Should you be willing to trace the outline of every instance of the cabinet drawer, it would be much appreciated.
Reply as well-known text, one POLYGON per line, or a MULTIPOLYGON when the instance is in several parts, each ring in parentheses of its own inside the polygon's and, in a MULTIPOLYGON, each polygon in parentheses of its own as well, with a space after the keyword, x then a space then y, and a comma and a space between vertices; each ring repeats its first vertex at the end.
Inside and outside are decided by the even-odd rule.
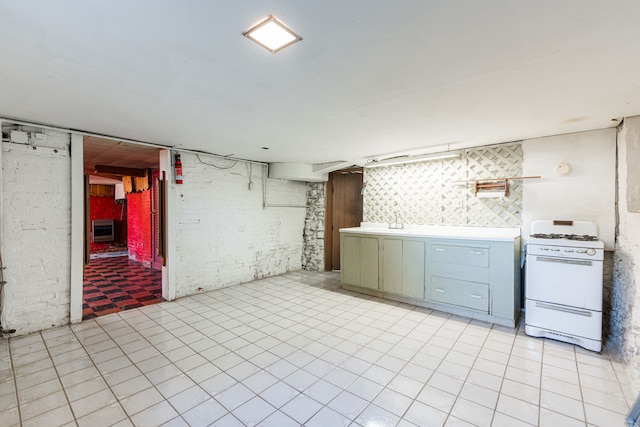
POLYGON ((431 257, 432 261, 480 267, 488 267, 489 263, 489 249, 481 247, 458 246, 439 244, 431 244, 431 257))
POLYGON ((489 307, 488 298, 489 292, 488 285, 480 283, 444 278, 436 276, 431 276, 431 298, 433 301, 446 303, 488 312, 489 307))
POLYGON ((431 274, 435 276, 463 281, 477 282, 482 283, 489 283, 489 267, 481 267, 448 263, 436 262, 431 262, 431 274))

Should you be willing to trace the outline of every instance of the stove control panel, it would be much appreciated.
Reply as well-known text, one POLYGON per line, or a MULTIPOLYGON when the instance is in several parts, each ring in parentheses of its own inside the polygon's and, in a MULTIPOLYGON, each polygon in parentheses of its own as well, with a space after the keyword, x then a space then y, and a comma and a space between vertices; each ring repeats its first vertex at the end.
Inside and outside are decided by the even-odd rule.
POLYGON ((575 259, 584 259, 603 260, 603 249, 591 248, 582 248, 562 247, 548 246, 532 244, 527 244, 527 253, 531 255, 543 255, 549 257, 574 258, 575 259))
POLYGON ((570 249, 551 248, 545 247, 540 247, 539 250, 544 251, 555 252, 574 253, 581 254, 585 254, 589 256, 595 256, 596 254, 596 250, 592 248, 584 249, 576 249, 578 250, 570 249))

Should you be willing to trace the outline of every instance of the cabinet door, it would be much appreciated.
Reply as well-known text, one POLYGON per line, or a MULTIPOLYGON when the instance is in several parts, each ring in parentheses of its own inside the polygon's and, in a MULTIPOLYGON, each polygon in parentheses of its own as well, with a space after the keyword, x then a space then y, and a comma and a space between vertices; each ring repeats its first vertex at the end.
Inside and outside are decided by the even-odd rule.
POLYGON ((397 294, 403 294, 403 241, 399 239, 383 239, 383 244, 382 289, 387 292, 397 294))
POLYGON ((370 238, 364 237, 360 239, 360 286, 372 289, 379 289, 379 255, 378 238, 370 238))
POLYGON ((360 238, 352 236, 341 236, 341 278, 343 283, 355 286, 360 286, 360 238))
POLYGON ((493 315, 503 317, 509 319, 517 319, 520 309, 521 304, 520 287, 520 272, 519 263, 520 259, 519 248, 519 243, 514 249, 514 245, 500 244, 494 244, 491 250, 491 264, 490 273, 491 295, 492 300, 491 309, 493 315))
POLYGON ((424 299, 425 289, 425 243, 418 241, 404 241, 402 250, 403 270, 403 287, 402 294, 408 297, 420 299, 424 299))

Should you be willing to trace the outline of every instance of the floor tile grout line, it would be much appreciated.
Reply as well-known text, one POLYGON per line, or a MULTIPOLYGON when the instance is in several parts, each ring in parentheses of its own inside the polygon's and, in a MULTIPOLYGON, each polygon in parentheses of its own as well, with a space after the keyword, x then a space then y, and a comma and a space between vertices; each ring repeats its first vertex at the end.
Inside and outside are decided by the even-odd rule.
POLYGON ((13 379, 15 392, 16 402, 18 414, 20 425, 24 424, 23 423, 22 415, 22 411, 20 403, 20 394, 18 388, 18 382, 15 370, 15 365, 13 355, 13 349, 11 344, 13 337, 8 337, 8 343, 7 348, 8 346, 9 359, 11 366, 12 375, 13 379))
MULTIPOLYGON (((462 398, 460 395, 468 379, 469 373, 467 375, 462 385, 460 390, 457 394, 444 422, 446 424, 449 419, 452 415, 453 409, 458 400, 462 398)), ((480 351, 481 351, 489 336, 493 328, 493 324, 483 341, 483 345, 480 347, 480 351)), ((493 408, 492 419, 492 423, 497 409, 497 400, 496 402, 496 408, 493 408)), ((443 357, 443 360, 445 360, 447 355, 451 352, 451 348, 443 357)), ((478 360, 479 354, 474 357, 474 364, 478 360)), ((456 343, 462 334, 462 331, 456 340, 456 343)), ((470 370, 472 370, 473 364, 470 370)))
MULTIPOLYGON (((304 391, 308 390, 310 387, 322 379, 323 378, 316 377, 316 381, 315 381, 310 385, 303 390, 301 391, 297 389, 295 390, 299 393, 296 396, 303 394, 309 398, 315 401, 316 400, 304 393, 304 391)), ((271 334, 272 335, 267 335, 283 343, 285 343, 285 342, 276 337, 275 337, 271 334)), ((299 370, 304 370, 304 368, 299 367, 294 364, 294 366, 296 366, 296 371, 293 372, 295 372, 299 370)), ((280 357, 276 355, 280 360, 285 360, 289 356, 281 357, 280 357)), ((332 371, 336 369, 340 365, 334 365, 334 367, 332 371)), ((317 356, 318 358, 326 353, 331 350, 327 350, 326 352, 321 354, 322 355, 317 356)), ((263 351, 273 354, 268 350, 270 349, 266 349, 263 351)), ((282 382, 286 384, 288 384, 283 380, 285 379, 282 379, 278 382, 282 382)), ((305 349, 296 347, 296 348, 301 351, 305 351, 303 350, 305 349)), ((329 335, 328 334, 328 333, 323 332, 323 336, 329 335)), ((251 363, 250 360, 243 358, 247 362, 251 363)), ((320 403, 323 407, 327 406, 319 402, 317 403, 320 403)), ((269 372, 261 368, 260 370, 262 371, 269 372)), ((312 419, 311 418, 316 415, 314 414, 308 419, 312 419)), ((261 397, 260 394, 257 394, 258 397, 261 397)), ((224 342, 220 344, 224 346, 224 342)), ((282 407, 286 405, 286 403, 282 405, 282 407)), ((275 408, 276 410, 280 410, 281 409, 275 408)), ((316 376, 315 375, 311 373, 310 374, 312 375, 316 376)), ((322 408, 317 411, 319 412, 322 408)), ((309 371, 304 371, 307 372, 309 371)))
MULTIPOLYGON (((53 368, 56 372, 56 377, 60 385, 65 396, 65 399, 73 417, 73 421, 76 426, 78 425, 77 418, 74 410, 68 395, 68 391, 62 382, 60 374, 51 354, 45 338, 42 334, 42 332, 40 332, 43 342, 49 358, 51 360, 53 368)), ((68 328, 69 331, 72 332, 71 328, 68 328)), ((73 336, 75 337, 77 341, 77 337, 73 336)))
MULTIPOLYGON (((118 405, 124 414, 126 418, 134 425, 133 421, 128 413, 123 406, 120 400, 117 396, 112 387, 109 383, 91 355, 83 343, 80 337, 77 336, 76 331, 72 330, 72 331, 84 349, 96 370, 99 373, 100 377, 104 382, 107 388, 116 401, 118 405)), ((102 331, 108 335, 111 340, 113 340, 109 334, 105 331, 99 323, 92 319, 96 324, 102 331)), ((101 408, 89 413, 83 416, 87 416, 98 411, 102 409, 101 408)), ((76 417, 76 423, 79 421, 76 417)), ((113 342, 117 345, 117 343, 113 342)))
MULTIPOLYGON (((171 365, 175 366, 178 370, 192 381, 205 393, 211 397, 215 401, 219 403, 217 399, 201 386, 199 383, 189 376, 189 374, 182 369, 175 365, 176 362, 174 362, 169 359, 171 365)), ((189 348, 197 354, 199 353, 191 348, 188 344, 184 342, 177 336, 170 331, 165 328, 143 313, 144 316, 155 323, 163 329, 170 334, 176 339, 180 341, 184 346, 189 348)), ((147 337, 142 336, 144 340, 151 346, 155 349, 161 354, 165 357, 163 351, 159 349, 152 343, 148 341, 147 337)), ((182 417, 182 414, 170 403, 168 398, 165 398, 166 401, 171 405, 178 415, 178 416, 182 417)), ((150 381, 153 386, 157 391, 157 385, 152 382, 147 376, 146 374, 141 372, 142 375, 150 381)), ((233 412, 229 410, 223 405, 222 405, 227 411, 227 413, 231 414, 233 412)), ((235 381, 239 384, 243 383, 234 378, 235 381)), ((220 392, 220 393, 224 392, 224 391, 233 386, 231 386, 220 392)), ((123 320, 131 326, 129 322, 127 322, 125 318, 123 320)), ((163 397, 164 399, 164 396, 158 389, 158 391, 163 397)), ((131 362, 135 365, 137 364, 132 361, 131 362)), ((221 370, 221 372, 226 372, 223 370, 221 370)), ((209 361, 209 363, 214 363, 210 361, 209 361)), ((256 396, 260 396, 257 393, 256 396)), ((189 410, 193 409, 194 408, 190 408, 189 410)), ((276 410, 279 408, 275 408, 276 410)), ((228 350, 231 351, 232 353, 232 350, 228 350)), ((219 366, 218 369, 220 369, 219 366)), ((224 344, 219 344, 222 345, 224 344)), ((215 367, 215 362, 214 365, 215 367)))
MULTIPOLYGON (((574 345, 573 351, 575 363, 575 370, 578 381, 578 387, 580 394, 582 405, 584 419, 585 425, 587 422, 586 403, 584 397, 584 393, 582 385, 582 380, 580 375, 580 371, 578 359, 576 351, 576 347, 574 345)), ((540 404, 540 413, 543 407, 540 404)))
MULTIPOLYGON (((511 415, 503 413, 498 411, 499 398, 502 393, 506 377, 506 371, 509 365, 508 364, 513 354, 513 348, 515 345, 516 338, 521 329, 522 323, 522 319, 516 327, 508 358, 505 366, 505 370, 501 378, 500 387, 498 391, 498 399, 496 402, 496 407, 493 414, 492 419, 492 423, 495 418, 496 413, 500 413, 507 416, 511 417, 511 415)), ((539 398, 537 407, 538 413, 538 418, 537 422, 539 425, 540 419, 539 414, 540 402, 539 398)), ((508 396, 520 400, 524 402, 529 403, 523 400, 516 398, 512 396, 508 396)), ((540 381, 541 382, 542 375, 540 373, 540 381)), ((540 383, 539 394, 541 389, 541 383, 540 383)), ((520 420, 524 422, 526 421, 520 420)))
MULTIPOLYGON (((446 357, 445 354, 441 359, 440 363, 434 368, 432 373, 429 377, 425 382, 418 393, 415 397, 411 398, 411 403, 403 413, 400 417, 400 419, 404 419, 405 416, 411 407, 416 401, 418 396, 420 395, 427 385, 433 374, 437 372, 438 367, 442 364, 446 357)), ((434 335, 443 328, 447 321, 449 321, 453 316, 447 316, 447 317, 433 333, 432 333, 430 338, 433 338, 434 335)), ((421 349, 425 348, 428 344, 427 340, 421 347, 407 363, 411 363, 411 361, 415 358, 417 353, 419 353, 421 349)), ((435 310, 431 310, 426 317, 429 317, 435 310)), ((445 424, 449 416, 449 412, 444 420, 445 424)), ((448 349, 446 354, 447 354, 452 350, 448 349)), ((456 342, 459 338, 460 333, 456 339, 456 342)), ((415 330, 416 326, 411 330, 415 330)), ((378 394, 382 393, 382 390, 378 394)), ((394 378, 397 377, 398 373, 394 378)), ((390 384, 393 380, 388 383, 390 384)), ((452 407, 453 409, 453 404, 452 407)))
MULTIPOLYGON (((167 397, 156 387, 160 384, 164 383, 164 381, 156 385, 152 380, 148 378, 147 373, 142 372, 138 366, 136 361, 135 363, 115 340, 114 341, 118 347, 129 360, 132 364, 145 379, 150 382, 151 385, 152 386, 138 392, 139 393, 143 391, 148 389, 153 388, 163 397, 163 401, 167 402, 178 415, 174 417, 169 420, 170 421, 176 418, 180 418, 184 420, 183 414, 181 414, 179 410, 168 400, 171 399, 167 397)), ((116 394, 113 390, 111 390, 114 396, 121 406, 124 412, 132 423, 134 422, 131 418, 155 405, 154 404, 146 408, 142 409, 134 414, 129 414, 123 406, 116 394)), ((147 337, 140 335, 148 344, 165 357, 162 351, 157 348, 154 344, 148 341, 147 337)), ((195 385, 196 385, 205 393, 215 400, 216 399, 212 396, 205 390, 201 386, 201 385, 194 381, 195 385)), ((177 369, 188 377, 188 375, 181 369, 174 364, 176 363, 168 359, 171 365, 176 366, 177 369)), ((125 319, 121 319, 130 326, 134 328, 139 335, 139 331, 125 319)), ((110 333, 100 325, 100 326, 111 339, 114 340, 110 333)), ((199 405, 197 405, 185 411, 185 413, 194 408, 199 405)), ((104 379, 107 384, 111 388, 106 379, 104 379)), ((154 319, 148 319, 152 321, 154 319)), ((189 377, 192 381, 194 380, 189 377)), ((119 314, 118 312, 114 314, 119 314)), ((133 310, 140 309, 138 308, 133 310)), ((170 379, 165 380, 169 381, 170 379)), ((148 318, 148 316, 144 315, 148 318)), ((154 323, 158 323, 154 321, 154 323)), ((161 325, 157 325, 161 327, 161 325)), ((136 394, 138 393, 134 393, 134 395, 136 394)))

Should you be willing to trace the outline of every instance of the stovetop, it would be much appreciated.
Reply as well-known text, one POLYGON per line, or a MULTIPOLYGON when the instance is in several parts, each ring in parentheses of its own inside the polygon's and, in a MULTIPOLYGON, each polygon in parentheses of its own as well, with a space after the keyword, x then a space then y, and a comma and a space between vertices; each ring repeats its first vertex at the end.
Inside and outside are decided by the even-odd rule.
POLYGON ((597 236, 589 235, 585 234, 581 235, 575 234, 570 234, 548 233, 535 233, 530 236, 531 238, 546 239, 563 239, 579 241, 597 241, 599 240, 597 236))
POLYGON ((582 248, 589 248, 600 249, 604 247, 604 243, 598 239, 597 232, 597 226, 594 222, 578 221, 567 221, 539 220, 532 223, 530 236, 527 240, 527 245, 537 245, 553 247, 582 248))

